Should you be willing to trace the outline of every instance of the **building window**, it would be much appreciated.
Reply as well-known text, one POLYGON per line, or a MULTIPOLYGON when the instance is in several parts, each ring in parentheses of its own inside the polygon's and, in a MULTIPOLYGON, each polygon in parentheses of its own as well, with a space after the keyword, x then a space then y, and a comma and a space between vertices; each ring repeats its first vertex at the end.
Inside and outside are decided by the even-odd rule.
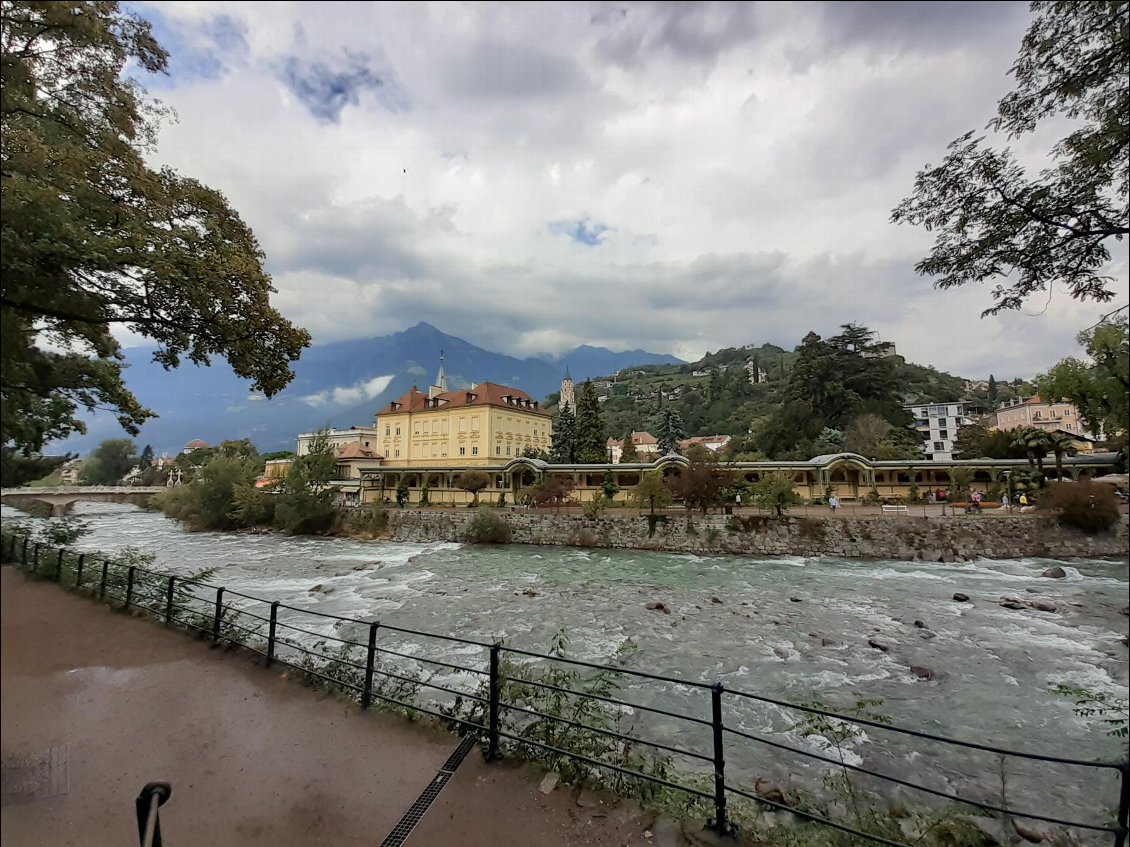
POLYGON ((473 432, 479 430, 479 419, 477 415, 476 416, 472 416, 471 421, 471 429, 473 432))
POLYGON ((939 437, 942 439, 949 439, 948 430, 941 430, 939 433, 939 437))
POLYGON ((939 441, 935 441, 933 444, 933 449, 936 451, 943 451, 945 448, 943 443, 939 441))
POLYGON ((472 454, 473 456, 478 455, 478 451, 479 447, 475 446, 473 447, 472 448, 472 454))
POLYGON ((394 452, 394 457, 399 459, 400 455, 400 451, 401 450, 397 449, 394 452))
POLYGON ((395 432, 396 437, 401 435, 401 430, 400 426, 397 426, 395 432))
POLYGON ((466 432, 466 417, 459 417, 459 432, 466 432))
POLYGON ((459 455, 462 456, 466 455, 466 448, 461 446, 459 449, 459 455))
POLYGON ((497 455, 501 456, 502 450, 501 446, 496 446, 496 455, 497 455))
POLYGON ((1064 412, 1064 416, 1067 417, 1071 417, 1071 410, 1069 409, 1065 409, 1064 412))
POLYGON ((511 455, 511 448, 512 447, 508 446, 506 448, 506 455, 509 456, 511 455))

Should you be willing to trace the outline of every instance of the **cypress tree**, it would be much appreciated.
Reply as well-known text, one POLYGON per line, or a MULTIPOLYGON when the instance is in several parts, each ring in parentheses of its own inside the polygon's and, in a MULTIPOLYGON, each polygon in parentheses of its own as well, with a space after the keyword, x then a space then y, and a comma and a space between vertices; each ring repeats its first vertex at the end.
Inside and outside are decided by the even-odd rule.
POLYGON ((595 389, 591 381, 587 381, 582 385, 577 404, 575 445, 577 461, 581 463, 607 463, 607 431, 601 412, 595 389))
POLYGON ((551 461, 558 464, 572 464, 577 462, 576 439, 576 418, 572 408, 569 404, 564 404, 560 407, 557 419, 554 423, 551 445, 551 461))

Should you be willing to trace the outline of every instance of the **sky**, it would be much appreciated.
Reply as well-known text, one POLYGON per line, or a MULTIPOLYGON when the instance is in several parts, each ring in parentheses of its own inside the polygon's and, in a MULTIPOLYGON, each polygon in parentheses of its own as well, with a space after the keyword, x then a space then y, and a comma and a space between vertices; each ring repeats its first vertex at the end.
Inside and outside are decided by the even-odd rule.
MULTIPOLYGON (((1036 298, 1021 312, 983 319, 992 284, 940 292, 913 270, 933 242, 930 232, 889 223, 890 210, 912 190, 915 172, 942 159, 947 143, 970 130, 982 131, 1013 82, 1008 72, 1030 19, 1027 3, 435 3, 132 3, 171 54, 169 74, 144 78, 149 93, 177 112, 151 158, 223 192, 257 234, 278 291, 274 304, 322 343, 384 335, 425 321, 487 349, 522 356, 560 352, 582 344, 670 353, 691 361, 718 348, 771 342, 792 349, 810 329, 827 337, 848 321, 867 325, 911 360, 970 377, 1025 378, 1076 352, 1075 333, 1126 300, 1126 250, 1115 255, 1120 294, 1114 304, 1078 304, 1060 289, 1036 298)), ((1012 143, 1024 162, 1039 170, 1062 125, 1012 143)))

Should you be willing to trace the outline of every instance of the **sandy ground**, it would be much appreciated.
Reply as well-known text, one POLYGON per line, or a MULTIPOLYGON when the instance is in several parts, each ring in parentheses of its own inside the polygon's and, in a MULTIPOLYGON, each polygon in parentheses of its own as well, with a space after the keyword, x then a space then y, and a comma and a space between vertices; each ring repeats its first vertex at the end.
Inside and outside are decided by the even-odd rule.
MULTIPOLYGON (((150 780, 171 782, 174 795, 161 810, 162 833, 168 845, 379 845, 458 744, 452 735, 415 726, 393 716, 370 713, 287 679, 281 671, 254 665, 245 654, 217 649, 148 621, 129 617, 45 582, 33 582, 11 567, 0 568, 0 649, 3 780, 2 835, 4 845, 125 845, 138 842, 133 799, 150 780)), ((404 844, 498 847, 536 845, 651 845, 673 847, 687 843, 676 826, 629 805, 559 787, 545 795, 538 788, 541 775, 513 764, 486 764, 475 749, 404 844)))

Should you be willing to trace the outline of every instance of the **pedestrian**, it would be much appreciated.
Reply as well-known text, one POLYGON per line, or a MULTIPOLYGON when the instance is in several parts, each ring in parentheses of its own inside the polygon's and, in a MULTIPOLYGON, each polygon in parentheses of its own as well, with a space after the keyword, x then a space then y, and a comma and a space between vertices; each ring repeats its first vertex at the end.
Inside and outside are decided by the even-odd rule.
POLYGON ((837 496, 833 494, 828 500, 828 504, 833 514, 839 506, 839 501, 837 496))
POLYGON ((1029 506, 1029 501, 1026 493, 1021 493, 1018 502, 1020 506, 1022 511, 1029 506))
POLYGON ((1001 503, 1002 507, 1006 509, 1011 513, 1011 504, 1007 493, 1001 495, 1001 503))
POLYGON ((979 491, 974 491, 971 498, 974 512, 979 514, 982 510, 981 506, 983 499, 983 494, 979 491))
POLYGON ((735 496, 735 505, 737 509, 740 509, 742 502, 741 494, 737 493, 735 496))

